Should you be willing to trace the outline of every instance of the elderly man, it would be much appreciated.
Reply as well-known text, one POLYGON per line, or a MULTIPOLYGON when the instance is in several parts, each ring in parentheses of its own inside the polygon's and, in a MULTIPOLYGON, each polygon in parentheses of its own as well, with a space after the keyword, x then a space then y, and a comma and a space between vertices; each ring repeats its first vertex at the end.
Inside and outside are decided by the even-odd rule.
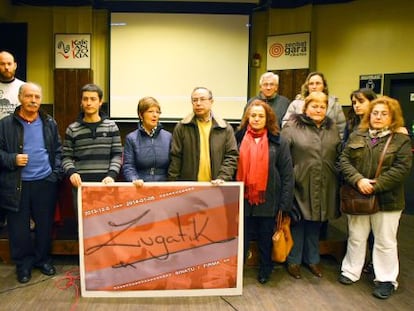
POLYGON ((259 81, 260 87, 260 91, 258 95, 250 99, 244 109, 244 112, 248 106, 254 99, 259 99, 265 102, 271 106, 276 115, 279 127, 281 127, 281 123, 284 116, 290 103, 289 99, 284 96, 278 94, 279 82, 279 76, 271 72, 267 72, 262 74, 259 81))
POLYGON ((21 283, 30 282, 32 267, 38 268, 45 275, 54 275, 57 269, 52 265, 49 254, 51 246, 52 227, 57 194, 58 181, 60 177, 61 159, 61 144, 56 123, 54 119, 40 110, 42 92, 39 85, 32 83, 25 83, 20 87, 18 97, 21 105, 16 108, 14 114, 7 116, 0 120, 0 199, 2 203, 1 207, 7 210, 8 227, 11 257, 16 266, 17 280, 21 283), (29 226, 30 217, 37 223, 34 232, 35 237, 33 242, 29 226))

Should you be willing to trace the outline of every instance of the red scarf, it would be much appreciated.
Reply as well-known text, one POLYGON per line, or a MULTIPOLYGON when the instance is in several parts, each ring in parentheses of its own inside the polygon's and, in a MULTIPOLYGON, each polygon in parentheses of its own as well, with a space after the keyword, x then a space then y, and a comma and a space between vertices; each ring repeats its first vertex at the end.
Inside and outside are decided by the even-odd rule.
POLYGON ((265 201, 265 194, 267 186, 269 158, 269 149, 268 145, 267 128, 259 132, 253 131, 248 125, 246 133, 241 143, 236 180, 244 182, 245 192, 245 197, 251 205, 257 205, 265 201), (255 138, 261 138, 256 144, 255 138))

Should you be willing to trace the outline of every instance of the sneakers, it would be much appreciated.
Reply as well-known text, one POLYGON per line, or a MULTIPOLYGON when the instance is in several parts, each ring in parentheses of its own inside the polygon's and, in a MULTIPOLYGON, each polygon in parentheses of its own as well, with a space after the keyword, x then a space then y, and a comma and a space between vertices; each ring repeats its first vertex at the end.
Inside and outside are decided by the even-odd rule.
POLYGON ((380 299, 385 299, 389 298, 394 291, 395 289, 393 284, 391 283, 393 282, 377 282, 377 283, 373 292, 373 296, 380 299))
POLYGON ((355 282, 353 281, 347 277, 342 274, 341 274, 338 279, 338 283, 339 282, 344 285, 351 285, 355 282))

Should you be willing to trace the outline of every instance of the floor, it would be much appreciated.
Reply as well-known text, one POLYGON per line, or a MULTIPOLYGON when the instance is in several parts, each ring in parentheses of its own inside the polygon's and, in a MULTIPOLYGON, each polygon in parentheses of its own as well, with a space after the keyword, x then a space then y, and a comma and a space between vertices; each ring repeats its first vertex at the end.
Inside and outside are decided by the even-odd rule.
POLYGON ((55 256, 54 258, 58 272, 57 276, 47 277, 34 270, 32 280, 27 284, 23 285, 18 283, 15 278, 14 266, 9 264, 0 264, 0 310, 28 310, 32 311, 41 310, 97 310, 102 311, 111 310, 170 311, 189 310, 224 311, 238 310, 261 311, 322 310, 412 310, 414 303, 414 251, 412 240, 414 233, 414 215, 403 214, 400 227, 399 238, 400 265, 399 288, 388 300, 379 300, 371 295, 373 287, 372 276, 363 275, 360 281, 350 286, 345 286, 338 283, 337 278, 339 274, 340 265, 332 256, 323 256, 321 261, 323 268, 324 276, 320 279, 312 275, 306 268, 302 269, 302 279, 296 280, 288 275, 283 265, 276 265, 270 281, 264 285, 259 284, 256 279, 257 269, 253 266, 244 267, 243 286, 243 295, 239 296, 184 297, 152 298, 85 298, 79 297, 78 260, 77 256, 55 256))

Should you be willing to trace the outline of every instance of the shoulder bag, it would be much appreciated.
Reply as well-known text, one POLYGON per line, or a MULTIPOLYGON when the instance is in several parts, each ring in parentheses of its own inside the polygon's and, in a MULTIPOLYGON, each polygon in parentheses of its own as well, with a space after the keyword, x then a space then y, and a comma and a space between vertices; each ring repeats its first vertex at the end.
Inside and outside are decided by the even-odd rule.
MULTIPOLYGON (((373 214, 379 211, 379 204, 377 196, 374 194, 369 195, 365 195, 361 193, 354 187, 348 184, 343 184, 340 189, 340 209, 342 213, 353 215, 368 215, 373 214)), ((375 175, 375 179, 379 176, 382 166, 386 151, 393 136, 393 134, 391 134, 388 139, 381 154, 377 169, 375 175)))
POLYGON ((281 210, 279 210, 276 220, 276 229, 274 234, 272 238, 273 247, 272 252, 272 260, 281 263, 285 262, 293 246, 293 240, 290 229, 290 217, 287 215, 283 215, 281 210))

